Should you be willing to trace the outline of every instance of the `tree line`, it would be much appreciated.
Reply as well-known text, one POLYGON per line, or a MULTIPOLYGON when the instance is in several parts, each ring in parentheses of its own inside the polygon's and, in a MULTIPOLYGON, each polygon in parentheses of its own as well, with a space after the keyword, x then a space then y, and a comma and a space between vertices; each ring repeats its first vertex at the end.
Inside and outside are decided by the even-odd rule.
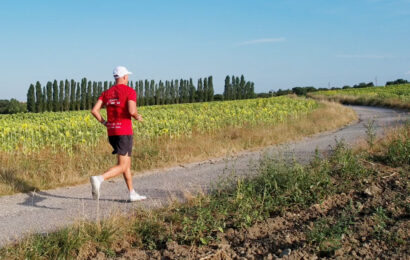
POLYGON ((17 113, 26 112, 27 111, 25 103, 20 102, 17 100, 13 98, 9 100, 0 100, 0 114, 13 114, 17 113))
POLYGON ((255 98, 256 96, 254 89, 254 83, 249 81, 245 81, 244 75, 241 75, 241 77, 230 76, 226 76, 225 81, 223 96, 224 101, 225 100, 229 100, 246 99, 255 98))
MULTIPOLYGON (((44 87, 38 80, 35 84, 30 84, 27 94, 27 111, 31 112, 60 111, 89 110, 95 103, 102 92, 110 88, 115 83, 110 81, 99 82, 93 81, 89 81, 84 77, 79 83, 74 80, 49 81, 44 87)), ((133 88, 138 94, 138 99, 137 101, 139 106, 185 103, 208 101, 214 101, 214 96, 213 79, 211 76, 198 79, 197 87, 195 87, 192 79, 187 80, 185 79, 154 82, 156 80, 141 80, 133 82, 129 81, 129 86, 133 88)))
MULTIPOLYGON (((255 98, 254 83, 245 80, 243 74, 240 78, 235 76, 225 78, 225 89, 223 95, 214 93, 213 78, 212 76, 197 79, 196 87, 192 79, 179 79, 162 81, 148 80, 129 81, 129 86, 133 88, 138 94, 137 106, 145 106, 171 104, 201 102, 255 98)), ((38 80, 35 84, 30 84, 27 94, 27 111, 31 112, 62 111, 87 110, 91 109, 102 92, 110 88, 115 83, 110 81, 99 82, 93 81, 89 81, 84 77, 79 83, 74 80, 49 81, 44 87, 38 80)))

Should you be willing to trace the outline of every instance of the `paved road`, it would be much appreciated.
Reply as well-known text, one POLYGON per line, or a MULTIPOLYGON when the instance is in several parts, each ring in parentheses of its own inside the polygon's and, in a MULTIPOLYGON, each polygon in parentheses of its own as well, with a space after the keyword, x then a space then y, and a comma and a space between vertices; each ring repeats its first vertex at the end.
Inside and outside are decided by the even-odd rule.
POLYGON ((145 172, 134 177, 136 191, 149 197, 146 201, 135 203, 128 203, 126 186, 121 178, 103 183, 99 202, 92 200, 89 184, 25 194, 20 194, 0 197, 0 247, 31 232, 49 232, 80 219, 93 219, 117 212, 125 212, 138 207, 152 208, 164 205, 172 199, 182 199, 188 194, 208 190, 217 180, 234 172, 236 175, 240 175, 256 173, 257 162, 264 155, 283 156, 287 158, 296 158, 301 161, 308 161, 314 154, 316 147, 322 152, 328 151, 330 146, 334 144, 336 139, 342 139, 351 144, 365 136, 365 123, 374 117, 377 133, 381 135, 386 127, 403 123, 406 119, 410 119, 410 113, 390 109, 352 106, 352 108, 359 114, 359 121, 336 131, 319 134, 294 143, 288 143, 284 145, 266 148, 260 151, 252 152, 244 152, 234 157, 216 159, 198 163, 194 163, 163 170, 145 172))

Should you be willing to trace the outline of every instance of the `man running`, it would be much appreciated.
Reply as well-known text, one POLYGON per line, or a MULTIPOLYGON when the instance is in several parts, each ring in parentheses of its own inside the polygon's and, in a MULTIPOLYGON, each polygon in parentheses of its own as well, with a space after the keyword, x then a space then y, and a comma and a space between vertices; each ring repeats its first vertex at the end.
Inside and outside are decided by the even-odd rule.
POLYGON ((122 66, 117 66, 113 72, 116 84, 101 94, 91 112, 96 119, 107 128, 109 142, 113 148, 112 154, 117 154, 118 158, 118 164, 99 176, 91 176, 90 179, 93 199, 99 199, 100 195, 100 187, 103 181, 114 177, 122 173, 129 191, 129 201, 137 201, 145 199, 147 197, 139 195, 133 188, 131 169, 131 157, 133 142, 133 134, 131 117, 139 121, 143 121, 142 116, 138 114, 136 105, 137 95, 134 89, 128 86, 128 75, 132 73, 122 66), (106 105, 107 115, 107 121, 100 115, 100 109, 106 105))

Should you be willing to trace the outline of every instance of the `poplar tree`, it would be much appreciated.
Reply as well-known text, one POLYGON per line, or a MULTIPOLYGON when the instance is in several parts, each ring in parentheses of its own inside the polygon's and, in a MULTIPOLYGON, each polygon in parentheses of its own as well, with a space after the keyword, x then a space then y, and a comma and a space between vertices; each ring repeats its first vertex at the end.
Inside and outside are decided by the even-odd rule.
POLYGON ((150 94, 149 94, 150 96, 150 105, 155 105, 155 81, 153 80, 151 80, 150 85, 150 92, 149 90, 150 94))
POLYGON ((46 111, 53 111, 53 106, 54 108, 53 101, 53 93, 52 82, 48 81, 46 85, 47 97, 47 102, 46 109, 47 107, 46 111))
POLYGON ((241 75, 239 87, 240 91, 240 95, 239 95, 240 97, 238 98, 242 99, 246 98, 246 93, 245 84, 246 84, 244 76, 245 75, 241 75))
POLYGON ((150 91, 149 82, 146 78, 145 83, 145 89, 144 93, 145 101, 145 105, 150 105, 150 91))
POLYGON ((224 92, 223 91, 224 100, 229 100, 231 99, 230 94, 231 90, 230 89, 230 77, 227 75, 225 79, 224 92))
POLYGON ((140 80, 138 82, 138 105, 140 106, 144 106, 144 87, 143 82, 144 81, 140 80))
POLYGON ((213 82, 213 78, 214 77, 210 76, 208 78, 208 101, 213 101, 214 99, 214 93, 213 82))
POLYGON ((97 82, 94 81, 92 85, 92 96, 91 107, 90 107, 91 109, 94 104, 95 104, 98 97, 97 95, 98 89, 97 82))
POLYGON ((59 109, 59 100, 58 89, 58 85, 57 80, 54 80, 53 83, 53 110, 51 111, 57 112, 59 109))
POLYGON ((35 92, 34 85, 32 84, 30 84, 30 86, 28 90, 27 97, 27 110, 30 112, 36 112, 35 92))
POLYGON ((87 79, 85 78, 84 77, 81 81, 81 95, 80 110, 85 110, 87 107, 87 79))
POLYGON ((70 99, 70 111, 74 111, 76 108, 76 82, 73 80, 71 80, 71 84, 70 99))
POLYGON ((175 101, 173 102, 176 104, 180 103, 179 102, 179 82, 176 78, 174 88, 175 101))
POLYGON ((81 108, 82 100, 81 98, 82 94, 80 84, 81 83, 77 82, 76 93, 76 97, 75 108, 76 110, 80 110, 81 108))
POLYGON ((63 111, 64 103, 64 82, 65 81, 61 80, 59 86, 59 98, 58 111, 63 111))
POLYGON ((95 103, 101 95, 103 90, 102 89, 102 82, 100 81, 98 82, 97 93, 96 98, 95 103))
POLYGON ((165 91, 164 104, 169 104, 170 102, 170 87, 168 79, 165 83, 165 91))
POLYGON ((203 86, 203 99, 206 103, 208 100, 208 92, 209 94, 208 85, 208 80, 205 76, 203 86))
POLYGON ((42 104, 43 112, 47 111, 47 107, 46 109, 47 104, 46 97, 47 97, 46 92, 46 88, 44 85, 42 92, 42 104))
POLYGON ((39 81, 37 81, 35 86, 36 98, 36 112, 40 113, 43 112, 42 95, 42 89, 41 85, 39 81))
POLYGON ((239 99, 240 95, 240 81, 239 77, 236 77, 235 80, 236 97, 236 99, 239 99))
POLYGON ((104 81, 104 90, 105 92, 108 88, 108 81, 104 81))
POLYGON ((232 75, 231 80, 231 100, 236 100, 237 91, 235 83, 235 76, 232 75))
POLYGON ((64 106, 64 111, 69 111, 70 92, 70 83, 66 78, 65 83, 65 89, 64 106))
POLYGON ((192 78, 190 78, 189 81, 188 91, 189 93, 189 102, 194 103, 196 100, 196 89, 194 85, 193 84, 192 78))
POLYGON ((88 110, 91 109, 92 103, 91 105, 92 101, 92 83, 93 82, 89 81, 88 82, 86 97, 86 108, 84 108, 88 110))
POLYGON ((203 102, 203 93, 202 78, 200 78, 198 79, 197 90, 197 101, 199 102, 203 102))
POLYGON ((255 98, 256 94, 255 96, 254 85, 254 84, 252 81, 250 84, 250 98, 255 98))

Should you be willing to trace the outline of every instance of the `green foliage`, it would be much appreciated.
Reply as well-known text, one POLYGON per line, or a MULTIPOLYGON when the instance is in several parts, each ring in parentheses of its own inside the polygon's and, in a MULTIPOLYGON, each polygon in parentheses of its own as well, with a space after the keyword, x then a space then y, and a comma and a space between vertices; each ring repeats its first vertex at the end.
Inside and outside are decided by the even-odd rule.
POLYGON ((368 176, 371 172, 364 167, 360 162, 359 155, 355 154, 343 141, 337 141, 336 139, 336 144, 330 157, 329 162, 331 166, 331 174, 333 177, 340 178, 345 180, 344 184, 340 186, 342 187, 346 185, 350 185, 351 181, 356 180, 360 180, 368 176))
POLYGON ((30 112, 36 112, 35 103, 35 95, 34 86, 35 85, 31 84, 28 91, 27 96, 27 110, 30 112))
POLYGON ((366 140, 371 149, 374 145, 374 143, 376 139, 376 134, 375 125, 375 120, 373 119, 371 120, 369 120, 367 124, 365 124, 366 129, 365 134, 366 132, 366 140))
POLYGON ((11 114, 22 113, 27 111, 27 105, 24 103, 22 103, 17 100, 12 98, 11 100, 0 100, 0 114, 11 114))
POLYGON ((380 207, 377 207, 372 217, 372 218, 374 221, 374 234, 379 240, 382 239, 383 239, 383 235, 385 234, 385 230, 387 226, 387 222, 391 219, 387 216, 385 209, 383 207, 379 206, 380 207))
POLYGON ((139 245, 145 248, 150 250, 163 248, 168 239, 167 231, 166 227, 163 222, 163 220, 160 220, 158 215, 154 214, 147 218, 137 219, 134 223, 133 231, 138 238, 140 238, 139 245))
POLYGON ((353 223, 353 217, 351 213, 344 211, 339 217, 335 219, 330 217, 321 218, 314 223, 313 227, 307 234, 307 239, 309 243, 316 245, 319 252, 319 256, 325 257, 329 257, 333 255, 335 250, 341 247, 341 242, 343 235, 347 234, 351 232, 351 226, 353 223))
POLYGON ((24 244, 25 250, 23 248, 25 254, 24 255, 24 259, 60 259, 75 258, 78 252, 81 247, 88 239, 83 233, 81 229, 75 228, 65 228, 57 232, 44 235, 35 235, 24 244))
POLYGON ((37 81, 35 86, 36 96, 36 112, 43 112, 43 103, 42 92, 42 88, 40 82, 37 81))
POLYGON ((53 110, 51 110, 55 112, 59 111, 59 104, 58 85, 57 80, 54 80, 53 85, 53 110))
POLYGON ((386 82, 386 86, 393 85, 399 85, 406 84, 410 83, 410 82, 409 82, 406 80, 402 79, 398 79, 394 81, 388 81, 386 82))
POLYGON ((373 160, 374 159, 381 161, 391 166, 396 167, 406 167, 410 166, 410 123, 407 123, 403 131, 396 136, 391 141, 386 144, 383 144, 383 154, 379 155, 373 156, 373 160))

